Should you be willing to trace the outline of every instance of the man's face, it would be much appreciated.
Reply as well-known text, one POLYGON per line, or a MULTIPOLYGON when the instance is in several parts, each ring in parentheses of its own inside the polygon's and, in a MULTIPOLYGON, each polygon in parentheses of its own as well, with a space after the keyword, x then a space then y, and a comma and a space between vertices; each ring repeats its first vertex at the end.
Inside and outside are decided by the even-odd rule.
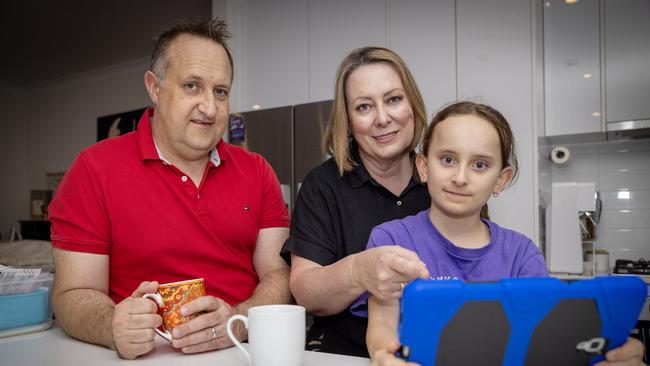
POLYGON ((182 34, 173 40, 168 50, 164 81, 159 80, 154 87, 149 90, 155 109, 153 128, 154 137, 164 156, 172 161, 191 161, 206 158, 208 153, 222 137, 227 126, 229 111, 229 97, 232 71, 226 51, 222 46, 209 39, 187 34, 182 34))

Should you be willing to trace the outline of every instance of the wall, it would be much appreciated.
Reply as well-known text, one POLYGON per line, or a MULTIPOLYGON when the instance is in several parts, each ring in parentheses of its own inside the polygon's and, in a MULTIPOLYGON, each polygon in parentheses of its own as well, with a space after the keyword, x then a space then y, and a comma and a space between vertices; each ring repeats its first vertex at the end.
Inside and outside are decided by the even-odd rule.
MULTIPOLYGON (((353 48, 372 44, 389 46, 401 53, 421 85, 429 115, 453 99, 467 97, 492 104, 506 114, 519 141, 522 172, 519 183, 491 203, 491 214, 500 224, 522 232, 536 240, 536 177, 532 75, 531 2, 516 0, 492 0, 486 3, 467 0, 448 0, 432 2, 428 0, 362 0, 352 3, 344 0, 326 1, 275 0, 272 6, 262 0, 213 0, 213 15, 226 16, 234 36, 231 43, 235 64, 235 77, 231 98, 231 110, 236 111, 248 110, 253 102, 267 108, 331 98, 336 67, 344 54, 353 48)), ((66 169, 80 150, 96 141, 96 117, 142 107, 149 103, 141 80, 147 62, 140 61, 48 83, 28 92, 23 99, 25 107, 19 108, 22 121, 16 119, 2 129, 12 130, 24 128, 26 137, 10 149, 24 168, 22 182, 11 183, 14 189, 0 191, 0 202, 11 202, 10 215, 0 221, 0 229, 27 216, 29 189, 46 189, 45 172, 66 169)))
POLYGON ((536 41, 532 34, 536 26, 534 1, 508 0, 475 1, 471 0, 354 0, 276 0, 272 2, 261 0, 227 0, 226 11, 234 36, 232 44, 235 61, 235 83, 231 97, 231 110, 246 111, 259 104, 263 109, 332 98, 336 70, 342 58, 354 48, 371 45, 386 46, 398 52, 409 66, 418 83, 430 116, 443 106, 457 99, 467 99, 487 103, 502 111, 511 124, 519 146, 520 176, 518 183, 490 202, 490 214, 499 224, 521 232, 537 241, 536 119, 539 115, 534 108, 533 80, 536 72, 533 60, 536 41))
POLYGON ((596 247, 607 249, 610 254, 610 269, 614 266, 615 260, 620 258, 634 260, 641 258, 650 259, 650 230, 648 226, 650 222, 650 167, 647 160, 650 155, 650 139, 642 140, 614 141, 577 142, 562 144, 571 150, 571 159, 567 165, 560 166, 552 164, 548 157, 554 144, 540 144, 540 189, 544 202, 549 202, 552 182, 595 182, 596 188, 601 194, 603 203, 601 220, 597 232, 596 247))
POLYGON ((0 126, 0 154, 3 158, 0 188, 0 231, 6 236, 10 225, 29 218, 29 192, 33 189, 47 189, 46 172, 65 171, 83 148, 96 142, 97 117, 144 107, 150 104, 143 82, 143 74, 148 68, 148 60, 138 60, 131 62, 42 84, 21 94, 0 98, 0 107, 3 112, 10 111, 9 115, 0 126))
POLYGON ((27 173, 26 152, 29 147, 26 141, 27 122, 24 113, 25 98, 23 94, 7 89, 0 89, 0 108, 2 115, 0 123, 0 234, 4 240, 8 237, 11 224, 17 224, 18 218, 29 218, 29 191, 25 190, 27 173))

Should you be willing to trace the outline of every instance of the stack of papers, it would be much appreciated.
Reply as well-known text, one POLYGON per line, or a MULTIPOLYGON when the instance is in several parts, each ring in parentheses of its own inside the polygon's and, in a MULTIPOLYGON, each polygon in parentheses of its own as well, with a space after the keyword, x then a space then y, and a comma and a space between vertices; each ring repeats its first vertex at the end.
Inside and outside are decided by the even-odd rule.
POLYGON ((5 295, 9 295, 32 292, 43 286, 44 281, 51 278, 51 273, 41 273, 41 268, 19 269, 0 265, 0 296, 5 295))

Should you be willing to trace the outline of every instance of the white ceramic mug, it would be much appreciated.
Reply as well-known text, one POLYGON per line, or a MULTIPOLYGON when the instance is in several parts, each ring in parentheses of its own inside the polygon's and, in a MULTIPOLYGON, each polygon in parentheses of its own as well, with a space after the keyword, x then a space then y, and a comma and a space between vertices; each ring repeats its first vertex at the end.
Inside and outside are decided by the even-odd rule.
POLYGON ((297 305, 266 305, 253 307, 248 310, 248 317, 241 315, 234 315, 227 321, 227 334, 234 343, 246 356, 251 366, 301 366, 305 344, 305 308, 297 305), (248 330, 248 336, 249 350, 247 351, 232 333, 232 323, 238 320, 242 321, 248 330))

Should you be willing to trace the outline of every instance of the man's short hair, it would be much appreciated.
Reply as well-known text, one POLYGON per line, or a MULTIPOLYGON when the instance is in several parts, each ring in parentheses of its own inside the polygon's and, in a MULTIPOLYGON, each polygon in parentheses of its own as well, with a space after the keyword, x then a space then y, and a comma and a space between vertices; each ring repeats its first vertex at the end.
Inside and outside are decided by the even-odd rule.
POLYGON ((157 39, 152 53, 150 69, 163 83, 166 71, 169 65, 168 50, 174 39, 183 34, 188 34, 210 39, 223 47, 227 54, 233 75, 234 75, 233 60, 230 50, 226 42, 231 36, 230 32, 228 31, 226 22, 218 18, 208 18, 185 20, 164 31, 157 39))

